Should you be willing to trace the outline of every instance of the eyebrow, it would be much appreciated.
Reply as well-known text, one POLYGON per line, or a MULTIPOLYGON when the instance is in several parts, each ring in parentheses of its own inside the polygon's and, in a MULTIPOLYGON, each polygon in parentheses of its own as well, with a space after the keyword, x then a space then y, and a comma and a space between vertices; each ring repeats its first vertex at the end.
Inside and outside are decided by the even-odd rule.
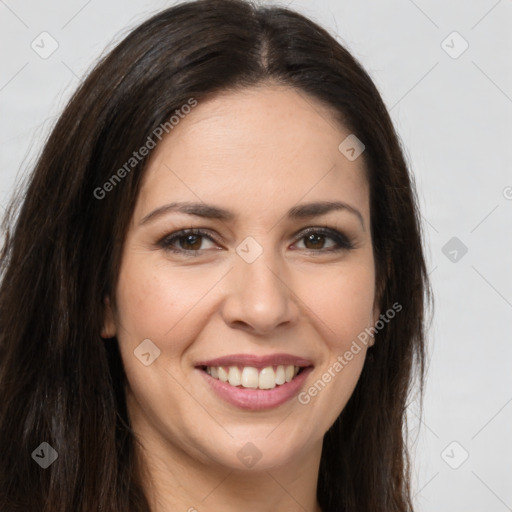
MULTIPOLYGON (((220 207, 199 202, 175 202, 162 206, 156 209, 145 216, 140 223, 141 226, 155 220, 160 217, 173 212, 196 216, 203 218, 216 219, 224 221, 233 221, 236 217, 235 213, 220 207)), ((289 209, 286 215, 289 219, 296 220, 310 218, 327 214, 333 211, 347 211, 357 216, 364 230, 365 229, 363 216, 356 208, 344 202, 338 201, 319 201, 295 206, 289 209)))

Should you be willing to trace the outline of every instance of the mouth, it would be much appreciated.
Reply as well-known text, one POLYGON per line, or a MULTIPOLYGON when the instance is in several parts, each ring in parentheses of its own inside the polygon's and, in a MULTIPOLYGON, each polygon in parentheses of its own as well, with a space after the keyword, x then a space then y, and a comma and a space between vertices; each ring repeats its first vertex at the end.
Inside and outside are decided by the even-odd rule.
POLYGON ((209 387, 217 396, 238 408, 254 410, 270 409, 281 405, 291 400, 305 384, 307 377, 313 369, 312 361, 287 354, 277 354, 265 356, 256 356, 244 354, 238 354, 199 362, 194 366, 204 378, 209 387))
POLYGON ((298 376, 303 371, 308 367, 303 366, 286 365, 278 365, 259 368, 252 366, 201 366, 198 368, 205 372, 213 378, 230 385, 234 387, 250 389, 270 390, 290 382, 298 376))

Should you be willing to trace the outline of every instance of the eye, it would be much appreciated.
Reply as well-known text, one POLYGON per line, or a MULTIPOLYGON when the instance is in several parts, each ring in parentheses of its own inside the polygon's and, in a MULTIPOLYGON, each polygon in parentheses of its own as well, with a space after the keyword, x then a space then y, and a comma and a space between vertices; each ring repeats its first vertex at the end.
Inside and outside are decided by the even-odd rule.
POLYGON ((216 241, 204 231, 197 229, 186 229, 188 230, 183 230, 165 237, 159 242, 159 245, 166 250, 178 253, 187 253, 194 256, 200 255, 199 254, 202 249, 202 239, 206 238, 214 242, 216 241), (179 247, 176 247, 176 242, 178 242, 179 247))
POLYGON ((310 228, 300 233, 302 235, 300 240, 304 241, 305 249, 309 251, 325 253, 326 252, 334 252, 344 250, 349 250, 355 248, 347 237, 338 231, 330 228, 323 227, 321 228, 310 228), (327 239, 335 242, 334 246, 326 249, 324 246, 327 239))
MULTIPOLYGON (((310 252, 315 253, 337 252, 344 250, 352 250, 354 246, 347 237, 338 231, 331 228, 323 227, 317 227, 315 228, 309 228, 299 233, 300 237, 298 242, 304 242, 304 249, 310 252), (335 243, 325 249, 325 244, 328 239, 335 243)), ((168 235, 158 242, 158 245, 167 251, 193 256, 199 256, 203 250, 208 249, 202 246, 204 239, 219 245, 213 237, 203 230, 190 228, 168 235)))

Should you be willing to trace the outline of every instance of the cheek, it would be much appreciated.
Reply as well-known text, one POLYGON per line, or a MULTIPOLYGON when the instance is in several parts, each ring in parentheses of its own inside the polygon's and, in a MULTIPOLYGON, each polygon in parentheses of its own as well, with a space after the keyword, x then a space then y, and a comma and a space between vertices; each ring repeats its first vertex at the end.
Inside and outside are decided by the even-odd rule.
POLYGON ((367 345, 358 338, 371 323, 374 297, 374 274, 372 266, 354 265, 349 272, 347 268, 325 279, 316 294, 312 296, 313 304, 311 308, 318 318, 317 329, 321 330, 325 351, 322 363, 315 373, 315 377, 298 397, 299 402, 308 410, 312 418, 322 418, 324 432, 330 427, 345 407, 357 384, 364 364, 367 349, 367 345))
POLYGON ((197 275, 185 268, 178 272, 174 271, 163 263, 155 263, 146 254, 130 256, 121 270, 117 293, 118 311, 122 324, 122 328, 132 337, 162 340, 171 332, 177 330, 181 331, 187 323, 182 321, 194 308, 211 286, 212 279, 197 275))
POLYGON ((345 349, 372 320, 371 314, 373 307, 375 288, 373 266, 358 264, 343 269, 335 274, 326 272, 322 279, 317 276, 315 287, 311 287, 312 282, 308 279, 309 285, 315 292, 309 294, 310 299, 305 301, 316 314, 322 326, 322 330, 325 334, 324 338, 332 351, 340 351, 345 349))
MULTIPOLYGON (((117 291, 118 333, 119 346, 126 365, 134 363, 136 372, 141 369, 138 361, 133 356, 136 349, 144 340, 149 339, 160 350, 156 367, 171 369, 182 375, 183 356, 198 337, 214 310, 215 305, 212 301, 216 285, 221 284, 227 268, 219 266, 206 270, 200 270, 191 266, 178 268, 162 258, 152 258, 146 253, 134 253, 129 253, 121 269, 117 291)), ((170 379, 168 375, 162 374, 163 381, 170 379)), ((158 387, 154 381, 153 386, 158 387)))

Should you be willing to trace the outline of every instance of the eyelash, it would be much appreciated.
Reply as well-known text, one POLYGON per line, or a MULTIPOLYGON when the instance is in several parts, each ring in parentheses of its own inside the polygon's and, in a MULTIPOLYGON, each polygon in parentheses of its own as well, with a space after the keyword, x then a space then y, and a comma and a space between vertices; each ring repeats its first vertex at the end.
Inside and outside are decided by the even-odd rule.
MULTIPOLYGON (((327 249, 305 249, 306 251, 316 253, 328 253, 339 252, 344 250, 348 251, 354 249, 352 242, 344 235, 338 231, 331 228, 323 227, 308 228, 300 232, 299 240, 305 239, 308 235, 315 234, 323 235, 337 243, 338 247, 327 249)), ((201 236, 207 238, 213 242, 218 243, 209 233, 200 229, 190 228, 167 235, 157 243, 166 251, 193 256, 201 256, 202 249, 196 250, 178 249, 171 247, 174 242, 189 235, 201 236)))

